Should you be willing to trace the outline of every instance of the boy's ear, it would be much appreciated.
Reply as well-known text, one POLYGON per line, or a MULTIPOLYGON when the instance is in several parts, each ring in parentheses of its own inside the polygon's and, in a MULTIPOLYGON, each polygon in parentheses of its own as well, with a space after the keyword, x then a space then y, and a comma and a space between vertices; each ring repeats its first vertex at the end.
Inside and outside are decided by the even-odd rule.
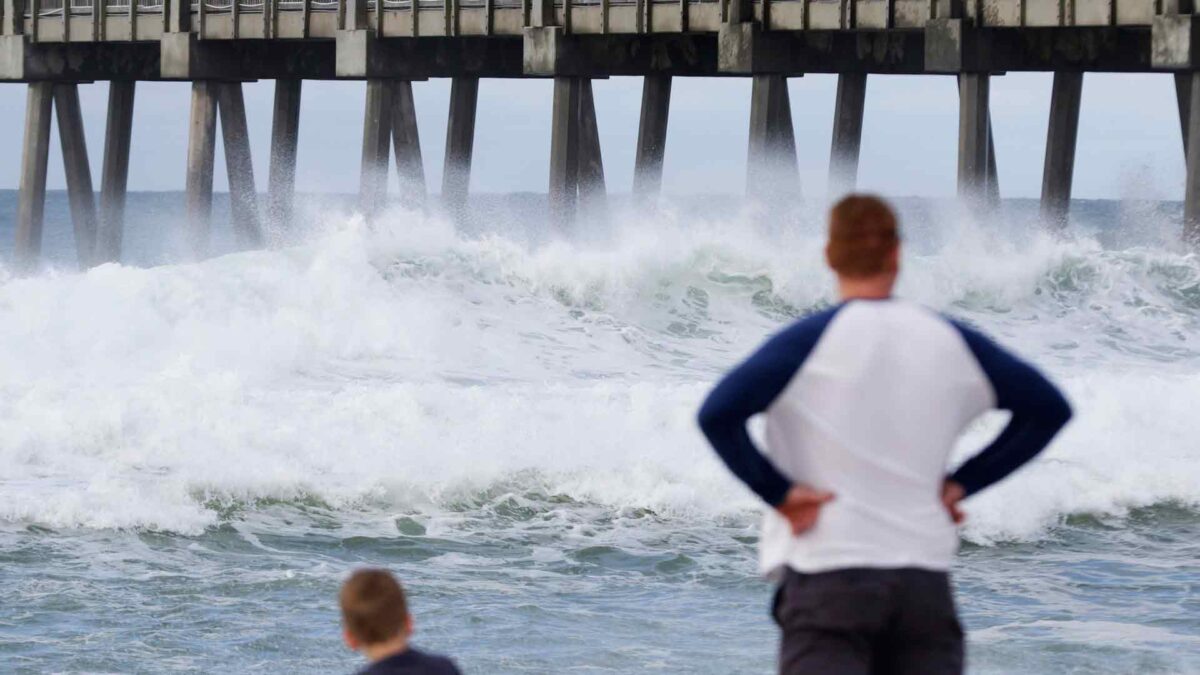
POLYGON ((346 646, 353 651, 359 651, 361 645, 359 641, 348 629, 343 629, 343 639, 346 646))

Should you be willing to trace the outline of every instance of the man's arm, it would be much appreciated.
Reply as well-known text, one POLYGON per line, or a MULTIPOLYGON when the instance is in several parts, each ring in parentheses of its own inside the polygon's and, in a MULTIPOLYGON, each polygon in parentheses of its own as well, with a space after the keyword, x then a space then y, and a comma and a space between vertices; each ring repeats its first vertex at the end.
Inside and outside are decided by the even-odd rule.
POLYGON ((769 505, 778 506, 783 503, 792 484, 755 446, 745 426, 751 417, 766 410, 786 387, 815 345, 825 327, 836 312, 835 308, 800 321, 771 339, 753 355, 727 375, 708 396, 699 413, 700 427, 720 457, 732 472, 769 505))
POLYGON ((974 494, 1003 479, 1040 453, 1071 418, 1071 408, 1058 389, 1033 367, 1012 355, 981 334, 960 324, 956 324, 993 387, 996 395, 996 408, 1011 411, 1011 419, 994 441, 963 464, 948 479, 962 486, 964 497, 974 494))

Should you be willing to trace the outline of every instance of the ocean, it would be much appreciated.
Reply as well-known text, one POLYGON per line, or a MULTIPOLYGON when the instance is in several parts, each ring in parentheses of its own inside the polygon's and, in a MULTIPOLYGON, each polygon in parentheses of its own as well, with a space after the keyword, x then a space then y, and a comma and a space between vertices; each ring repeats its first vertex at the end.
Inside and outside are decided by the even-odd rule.
MULTIPOLYGON (((775 330, 834 299, 831 280, 821 264, 823 203, 765 210, 719 198, 670 198, 654 213, 637 212, 618 199, 568 234, 551 232, 538 195, 480 196, 467 222, 396 206, 370 224, 353 215, 345 198, 305 196, 293 230, 271 233, 267 249, 237 252, 219 196, 212 258, 190 263, 181 253, 182 195, 131 194, 125 264, 76 271, 65 194, 50 193, 43 273, 17 278, 10 267, 15 194, 0 191, 0 479, 0 672, 351 672, 362 663, 341 645, 335 591, 350 569, 368 565, 392 568, 409 588, 419 647, 452 654, 467 673, 769 673, 778 637, 766 611, 772 590, 754 569, 759 505, 718 463, 694 425, 695 410, 715 379, 775 330)), ((949 202, 903 198, 904 270, 898 294, 970 322, 1038 364, 1063 386, 1076 409, 1076 419, 1032 466, 970 502, 956 578, 972 673, 1200 673, 1200 258, 1179 244, 1179 203, 1076 201, 1068 236, 1055 238, 1037 226, 1037 202, 1009 199, 979 222, 949 202)), ((974 426, 955 453, 959 459, 985 443, 1005 419, 997 413, 974 426)))

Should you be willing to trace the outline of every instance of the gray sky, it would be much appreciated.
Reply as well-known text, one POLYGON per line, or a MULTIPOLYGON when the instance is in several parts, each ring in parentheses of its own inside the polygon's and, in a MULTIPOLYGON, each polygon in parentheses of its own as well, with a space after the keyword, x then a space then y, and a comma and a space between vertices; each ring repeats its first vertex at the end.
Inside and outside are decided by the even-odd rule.
MULTIPOLYGON (((1085 80, 1074 195, 1083 198, 1181 198, 1184 165, 1171 76, 1089 74, 1085 80)), ((859 185, 889 195, 947 196, 954 193, 957 120, 956 90, 953 78, 930 76, 874 76, 869 80, 859 185)), ((675 78, 663 188, 673 194, 740 191, 744 185, 750 80, 675 78)), ((545 191, 548 177, 549 130, 552 84, 544 80, 484 80, 481 84, 471 190, 486 192, 545 191)), ((354 192, 357 188, 364 86, 362 82, 308 82, 304 86, 298 165, 298 189, 312 192, 354 192)), ((1011 74, 993 79, 992 104, 1001 186, 1004 196, 1037 197, 1040 185, 1051 80, 1049 74, 1011 74)), ((185 83, 141 83, 137 95, 130 190, 176 190, 183 189, 189 92, 185 83)), ((803 189, 809 195, 824 194, 836 78, 824 74, 792 79, 790 87, 803 189)), ((640 78, 612 78, 594 83, 606 177, 613 193, 630 189, 641 86, 640 78)), ((440 185, 449 83, 438 80, 414 84, 423 154, 430 186, 440 185)), ((25 97, 22 86, 6 85, 0 101, 0 128, 13 130, 0 136, 0 187, 16 188, 25 97)), ((273 83, 266 81, 245 86, 258 187, 265 188, 273 83)), ((80 86, 95 181, 99 182, 107 86, 101 83, 80 86)), ((64 186, 56 131, 50 150, 50 189, 64 186)), ((223 159, 218 145, 216 189, 224 191, 223 159)))

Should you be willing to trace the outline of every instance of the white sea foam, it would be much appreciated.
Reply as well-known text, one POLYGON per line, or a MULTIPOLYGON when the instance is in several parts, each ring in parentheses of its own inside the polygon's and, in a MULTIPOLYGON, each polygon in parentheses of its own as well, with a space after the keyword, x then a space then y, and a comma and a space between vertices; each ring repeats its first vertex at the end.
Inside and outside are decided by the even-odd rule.
MULTIPOLYGON (((23 279, 0 273, 0 519, 55 527, 150 528, 195 533, 218 522, 225 507, 265 500, 318 499, 334 507, 446 512, 498 487, 577 499, 611 509, 649 509, 671 519, 743 518, 756 503, 711 457, 693 423, 694 409, 717 374, 790 317, 830 300, 831 286, 819 263, 820 239, 808 225, 783 234, 729 221, 698 222, 670 212, 652 222, 630 216, 603 242, 526 245, 501 235, 465 238, 442 220, 399 212, 379 226, 345 219, 293 247, 148 269, 106 265, 84 274, 49 274, 23 279)), ((1064 383, 1077 409, 1077 420, 1033 468, 971 503, 967 537, 980 542, 1037 538, 1068 513, 1122 514, 1130 508, 1169 502, 1200 503, 1199 436, 1200 371, 1193 347, 1200 310, 1200 261, 1163 249, 1106 250, 1089 238, 1072 241, 959 225, 911 246, 903 294, 975 322, 1042 364, 1064 383)), ((984 421, 963 447, 978 446, 996 424, 984 421)))

